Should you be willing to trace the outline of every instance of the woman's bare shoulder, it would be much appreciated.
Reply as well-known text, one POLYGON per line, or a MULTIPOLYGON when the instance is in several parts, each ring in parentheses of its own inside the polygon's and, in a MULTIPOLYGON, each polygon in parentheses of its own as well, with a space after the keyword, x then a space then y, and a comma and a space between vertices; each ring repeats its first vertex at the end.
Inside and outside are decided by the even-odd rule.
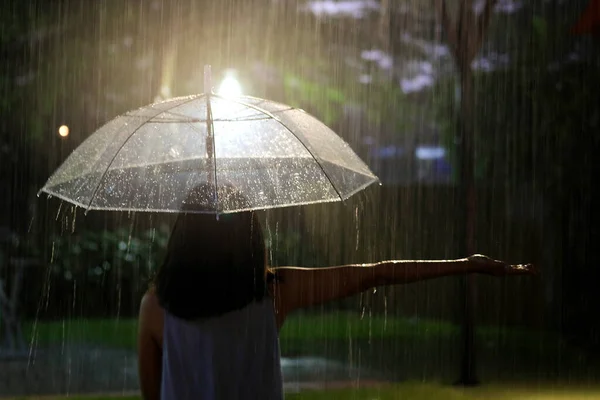
POLYGON ((141 309, 143 310, 160 308, 160 304, 154 287, 150 287, 146 292, 142 298, 141 303, 141 309))
POLYGON ((158 297, 154 289, 150 288, 144 295, 141 300, 140 309, 139 325, 140 333, 147 332, 149 334, 160 347, 162 342, 163 318, 163 310, 160 305, 158 297))

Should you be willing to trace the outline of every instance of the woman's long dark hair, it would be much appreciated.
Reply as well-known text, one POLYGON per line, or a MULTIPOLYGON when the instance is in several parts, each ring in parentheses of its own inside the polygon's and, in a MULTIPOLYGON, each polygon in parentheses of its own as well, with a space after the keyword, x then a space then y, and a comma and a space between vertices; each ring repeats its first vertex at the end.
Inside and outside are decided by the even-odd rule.
POLYGON ((213 317, 241 308, 254 301, 261 301, 267 294, 267 285, 265 243, 262 228, 256 216, 252 211, 221 215, 188 213, 180 214, 176 222, 169 240, 166 257, 163 263, 159 268, 154 281, 157 296, 162 307, 174 316, 188 320, 213 317))

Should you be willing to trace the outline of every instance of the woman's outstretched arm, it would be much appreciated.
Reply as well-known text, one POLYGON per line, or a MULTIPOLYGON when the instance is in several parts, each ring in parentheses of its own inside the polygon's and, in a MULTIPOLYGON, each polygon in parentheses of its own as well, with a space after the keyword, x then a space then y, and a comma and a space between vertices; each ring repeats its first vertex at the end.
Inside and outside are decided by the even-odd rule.
POLYGON ((454 260, 435 260, 431 261, 411 260, 386 261, 370 264, 360 264, 321 268, 282 267, 274 269, 277 279, 274 292, 279 324, 281 325, 287 314, 294 310, 354 295, 374 287, 387 285, 402 284, 447 276, 471 273, 478 273, 496 276, 535 274, 535 270, 532 265, 510 265, 482 255, 475 255, 467 258, 454 260))

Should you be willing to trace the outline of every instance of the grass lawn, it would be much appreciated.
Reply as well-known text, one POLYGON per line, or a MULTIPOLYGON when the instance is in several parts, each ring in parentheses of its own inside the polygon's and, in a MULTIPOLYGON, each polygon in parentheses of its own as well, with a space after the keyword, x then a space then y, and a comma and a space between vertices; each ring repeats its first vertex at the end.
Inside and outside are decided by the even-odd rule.
POLYGON ((356 390, 350 389, 340 390, 308 392, 295 395, 288 395, 285 399, 322 400, 328 399, 369 400, 423 400, 427 399, 434 400, 438 399, 443 400, 560 400, 600 399, 600 386, 593 388, 588 387, 584 388, 572 387, 553 388, 545 387, 539 388, 523 386, 512 387, 497 385, 471 389, 460 389, 429 384, 407 383, 383 388, 360 389, 356 390))
MULTIPOLYGON (((459 331, 457 326, 444 321, 426 320, 417 321, 402 317, 388 316, 361 317, 360 313, 344 312, 318 313, 304 312, 290 316, 283 327, 280 338, 282 356, 317 356, 335 360, 357 367, 357 356, 360 352, 360 367, 383 372, 393 380, 406 380, 447 382, 455 378, 458 353, 459 331)), ((478 359, 482 377, 486 382, 495 381, 541 379, 543 375, 551 382, 557 375, 568 380, 583 373, 583 380, 589 380, 589 367, 583 354, 567 347, 558 336, 546 333, 506 327, 479 327, 477 331, 478 359)), ((82 343, 116 348, 135 349, 136 343, 137 321, 133 319, 67 319, 53 322, 41 321, 24 324, 24 333, 33 346, 42 347, 50 345, 73 344, 82 343)))
MULTIPOLYGON (((294 341, 364 339, 424 339, 457 336, 459 327, 449 322, 421 320, 417 322, 403 317, 386 317, 380 316, 362 317, 357 313, 337 312, 320 314, 306 313, 292 315, 287 319, 280 336, 283 346, 285 342, 294 341)), ((69 342, 83 342, 121 348, 135 348, 137 327, 137 319, 66 319, 61 321, 47 322, 29 322, 24 324, 23 329, 26 338, 32 343, 39 346, 69 342)), ((477 335, 483 340, 517 341, 522 344, 539 346, 540 341, 552 342, 556 346, 560 346, 558 337, 553 337, 547 333, 540 333, 514 328, 478 327, 477 335)))
MULTIPOLYGON (((461 389, 432 384, 412 383, 402 383, 404 384, 389 385, 378 388, 350 389, 337 389, 318 391, 305 391, 301 393, 291 393, 286 395, 286 400, 401 400, 482 400, 486 399, 493 400, 577 400, 600 399, 600 386, 591 387, 565 386, 560 387, 527 385, 514 386, 502 385, 483 386, 479 388, 461 389)), ((69 397, 37 397, 17 398, 15 400, 101 400, 117 399, 122 400, 139 400, 139 396, 122 396, 118 397, 102 396, 73 396, 69 397)))
MULTIPOLYGON (((592 387, 585 382, 600 382, 600 370, 597 366, 592 369, 581 353, 566 346, 558 336, 547 333, 500 327, 478 327, 477 334, 479 374, 486 386, 463 390, 451 386, 434 384, 429 382, 450 382, 455 379, 458 362, 458 327, 448 322, 420 320, 416 322, 407 318, 388 316, 361 317, 358 313, 343 312, 329 313, 305 313, 290 316, 280 334, 282 354, 286 356, 316 355, 353 365, 385 372, 394 380, 403 382, 375 388, 335 389, 289 393, 285 399, 335 399, 378 400, 394 399, 501 400, 557 400, 600 399, 600 384, 592 387), (559 381, 567 384, 560 386, 559 381)), ((81 343, 135 350, 137 321, 133 319, 66 319, 54 322, 40 321, 23 324, 24 332, 32 345, 42 347, 62 344, 81 343)), ((51 397, 39 397, 54 400, 78 399, 101 400, 115 397, 51 397)), ((140 398, 122 396, 118 399, 132 400, 140 398)), ((22 400, 32 400, 38 398, 28 397, 22 400)))

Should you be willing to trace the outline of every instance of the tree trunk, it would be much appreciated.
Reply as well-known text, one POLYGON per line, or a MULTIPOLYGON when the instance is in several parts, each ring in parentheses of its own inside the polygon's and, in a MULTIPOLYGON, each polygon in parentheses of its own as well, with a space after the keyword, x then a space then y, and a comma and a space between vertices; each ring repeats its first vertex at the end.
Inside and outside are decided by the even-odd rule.
MULTIPOLYGON (((460 0, 456 23, 451 20, 445 0, 435 0, 438 17, 441 22, 445 35, 459 73, 460 104, 456 145, 456 153, 458 162, 459 210, 459 232, 464 241, 460 249, 461 257, 467 255, 476 253, 476 196, 474 170, 474 141, 476 133, 474 129, 474 76, 471 65, 482 46, 485 33, 488 27, 492 10, 497 0, 485 0, 483 11, 477 14, 471 0, 460 0)), ((479 383, 476 373, 475 356, 475 314, 476 280, 472 274, 463 278, 462 287, 463 310, 462 321, 462 352, 460 374, 457 384, 465 386, 473 386, 479 383)))
MULTIPOLYGON (((460 66, 460 95, 459 138, 456 147, 459 164, 459 193, 460 199, 459 203, 461 218, 461 235, 464 239, 461 248, 461 254, 469 255, 477 253, 475 237, 476 221, 476 196, 474 170, 474 136, 473 123, 474 89, 473 84, 474 78, 470 65, 460 66)), ((457 384, 468 386, 480 384, 476 374, 475 327, 476 275, 470 274, 462 278, 461 292, 463 301, 463 310, 461 332, 462 348, 460 374, 457 384)))

